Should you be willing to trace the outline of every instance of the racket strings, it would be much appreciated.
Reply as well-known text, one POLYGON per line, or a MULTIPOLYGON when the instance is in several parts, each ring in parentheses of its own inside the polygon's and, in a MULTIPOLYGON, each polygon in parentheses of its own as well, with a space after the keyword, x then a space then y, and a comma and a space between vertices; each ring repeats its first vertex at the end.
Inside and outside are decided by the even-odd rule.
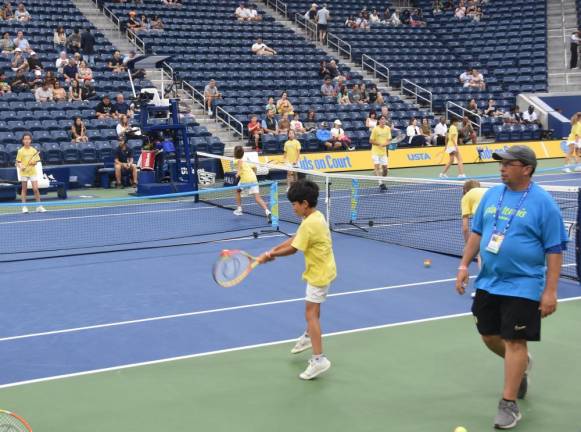
POLYGON ((229 287, 234 285, 241 281, 250 270, 251 259, 247 256, 241 253, 232 253, 221 256, 214 266, 213 273, 214 278, 217 283, 225 287, 229 287))
POLYGON ((24 425, 20 420, 13 416, 9 414, 5 413, 0 413, 0 432, 29 432, 29 428, 24 425))

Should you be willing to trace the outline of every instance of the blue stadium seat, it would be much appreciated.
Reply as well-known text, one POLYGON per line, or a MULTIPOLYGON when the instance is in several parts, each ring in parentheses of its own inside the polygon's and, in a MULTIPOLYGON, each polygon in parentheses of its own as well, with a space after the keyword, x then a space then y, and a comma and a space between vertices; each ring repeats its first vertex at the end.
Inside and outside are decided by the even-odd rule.
POLYGON ((45 143, 43 146, 44 156, 43 160, 46 164, 51 165, 58 164, 62 164, 63 160, 63 154, 60 145, 55 143, 45 143))
POLYGON ((96 144, 89 142, 84 143, 79 143, 79 147, 81 155, 81 161, 84 163, 95 163, 99 161, 98 154, 98 150, 96 144))
POLYGON ((81 154, 79 148, 77 144, 68 143, 61 146, 63 154, 63 162, 70 164, 80 163, 81 159, 81 154))

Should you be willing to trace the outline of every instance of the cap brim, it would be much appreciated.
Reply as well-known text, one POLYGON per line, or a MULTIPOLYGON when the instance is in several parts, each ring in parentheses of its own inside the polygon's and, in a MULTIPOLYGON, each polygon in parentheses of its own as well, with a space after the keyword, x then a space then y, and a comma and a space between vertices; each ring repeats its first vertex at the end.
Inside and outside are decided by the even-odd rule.
POLYGON ((511 154, 507 152, 503 151, 493 152, 492 157, 493 159, 498 161, 503 160, 518 160, 518 158, 511 154))

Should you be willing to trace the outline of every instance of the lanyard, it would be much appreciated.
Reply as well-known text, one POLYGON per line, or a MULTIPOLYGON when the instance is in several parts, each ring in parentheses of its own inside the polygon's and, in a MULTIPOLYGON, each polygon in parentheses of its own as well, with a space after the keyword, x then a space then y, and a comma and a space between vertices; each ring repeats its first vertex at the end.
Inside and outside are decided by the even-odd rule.
MULTIPOLYGON (((509 217, 508 221, 503 230, 502 234, 505 235, 509 228, 512 223, 515 216, 520 210, 526 198, 532 187, 532 183, 531 183, 521 197, 516 208, 509 217)), ((505 186, 500 196, 497 204, 496 209, 493 228, 493 233, 496 233, 498 224, 499 215, 502 209, 502 204, 507 187, 505 186)))

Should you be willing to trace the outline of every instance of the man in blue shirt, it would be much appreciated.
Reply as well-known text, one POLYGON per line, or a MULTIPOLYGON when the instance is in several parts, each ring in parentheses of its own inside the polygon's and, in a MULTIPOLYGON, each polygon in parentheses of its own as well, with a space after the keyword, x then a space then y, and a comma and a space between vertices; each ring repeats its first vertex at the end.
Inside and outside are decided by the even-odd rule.
POLYGON ((479 252, 482 260, 482 268, 475 282, 476 294, 472 309, 480 335, 489 349, 504 359, 505 380, 503 393, 494 422, 495 427, 501 429, 512 429, 522 417, 516 401, 517 397, 522 399, 526 394, 531 363, 526 341, 540 341, 541 319, 555 312, 557 305, 557 288, 562 262, 562 251, 566 248, 567 236, 559 208, 549 193, 531 180, 537 164, 535 153, 527 146, 512 146, 508 150, 495 152, 492 157, 500 162, 500 171, 503 184, 489 189, 483 197, 473 219, 472 230, 457 273, 456 289, 460 294, 464 294, 468 279, 468 266, 479 252))

